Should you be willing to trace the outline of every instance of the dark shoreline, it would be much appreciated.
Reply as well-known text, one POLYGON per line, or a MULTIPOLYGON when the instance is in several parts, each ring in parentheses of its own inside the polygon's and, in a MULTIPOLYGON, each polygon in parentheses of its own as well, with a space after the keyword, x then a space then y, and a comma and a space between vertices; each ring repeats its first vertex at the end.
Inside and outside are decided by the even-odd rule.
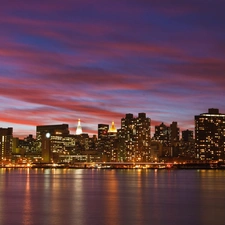
POLYGON ((112 167, 104 168, 86 167, 82 167, 76 166, 78 167, 70 166, 30 166, 1 166, 0 169, 74 169, 97 170, 136 170, 225 170, 225 167, 219 167, 215 168, 207 167, 196 167, 180 167, 162 168, 153 167, 149 168, 134 168, 112 167))

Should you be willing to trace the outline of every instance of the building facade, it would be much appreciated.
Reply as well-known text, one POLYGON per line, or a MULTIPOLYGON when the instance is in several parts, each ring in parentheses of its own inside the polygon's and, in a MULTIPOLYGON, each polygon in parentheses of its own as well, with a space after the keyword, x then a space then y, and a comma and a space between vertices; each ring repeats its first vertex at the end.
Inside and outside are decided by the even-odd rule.
POLYGON ((120 161, 135 162, 145 162, 150 161, 151 153, 150 155, 151 141, 150 130, 151 122, 150 118, 147 118, 145 113, 140 113, 139 112, 138 117, 134 117, 133 114, 127 114, 124 116, 126 117, 121 119, 121 129, 118 130, 118 142, 119 146, 118 153, 120 161))
POLYGON ((118 161, 118 145, 117 130, 113 121, 112 122, 111 126, 110 126, 107 124, 98 124, 98 141, 97 150, 102 156, 102 161, 113 162, 118 161))
POLYGON ((0 128, 0 159, 2 160, 6 160, 11 159, 12 153, 12 149, 13 133, 13 128, 9 127, 10 128, 0 128))
POLYGON ((210 108, 212 109, 208 109, 208 113, 204 113, 195 116, 195 145, 196 155, 198 159, 203 160, 224 160, 225 158, 225 114, 221 114, 218 109, 210 108))
POLYGON ((61 153, 62 150, 63 152, 64 145, 62 141, 61 140, 63 136, 65 136, 69 135, 69 128, 68 124, 60 124, 58 125, 41 125, 36 127, 36 135, 38 146, 37 145, 37 150, 41 149, 43 161, 45 163, 51 163, 53 160, 53 154, 56 153, 61 153))

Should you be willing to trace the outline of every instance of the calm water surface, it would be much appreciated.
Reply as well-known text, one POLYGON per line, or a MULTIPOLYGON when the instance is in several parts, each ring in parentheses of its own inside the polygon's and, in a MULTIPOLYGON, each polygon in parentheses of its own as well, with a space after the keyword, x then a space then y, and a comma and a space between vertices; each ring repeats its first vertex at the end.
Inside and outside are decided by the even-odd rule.
POLYGON ((99 225, 212 225, 225 225, 225 171, 211 170, 110 170, 54 169, 0 169, 0 225, 7 225, 99 225))

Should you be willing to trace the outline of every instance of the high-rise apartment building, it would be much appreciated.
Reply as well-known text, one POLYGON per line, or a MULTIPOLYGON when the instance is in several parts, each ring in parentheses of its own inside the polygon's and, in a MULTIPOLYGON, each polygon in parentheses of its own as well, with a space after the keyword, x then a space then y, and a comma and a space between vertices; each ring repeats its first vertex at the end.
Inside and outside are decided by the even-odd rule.
POLYGON ((118 160, 118 156, 117 137, 117 130, 113 121, 110 127, 108 124, 98 124, 98 148, 97 148, 99 153, 100 152, 102 155, 102 160, 105 161, 116 161, 118 160))
POLYGON ((12 149, 13 132, 13 128, 9 127, 10 128, 0 128, 0 160, 9 159, 11 159, 12 149))
POLYGON ((150 133, 150 118, 147 118, 145 113, 139 113, 137 118, 136 116, 136 118, 131 114, 126 114, 125 118, 121 118, 121 129, 118 130, 118 134, 119 152, 119 158, 123 160, 124 161, 131 161, 135 162, 140 161, 146 162, 144 161, 150 161, 150 140, 151 142, 150 133))
POLYGON ((153 139, 160 142, 165 146, 169 146, 170 140, 169 142, 170 138, 170 130, 168 126, 167 126, 163 123, 159 124, 161 125, 155 126, 155 131, 153 139))
POLYGON ((204 113, 195 116, 195 146, 196 154, 197 158, 198 158, 202 160, 224 160, 225 158, 225 114, 221 114, 218 109, 210 108, 212 109, 208 109, 208 113, 204 113))

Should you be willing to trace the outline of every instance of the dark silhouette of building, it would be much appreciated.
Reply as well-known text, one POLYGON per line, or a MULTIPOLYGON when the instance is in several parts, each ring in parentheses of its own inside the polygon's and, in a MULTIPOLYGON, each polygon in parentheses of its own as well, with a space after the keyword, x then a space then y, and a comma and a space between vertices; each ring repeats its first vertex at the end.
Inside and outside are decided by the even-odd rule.
POLYGON ((179 154, 179 134, 180 136, 178 125, 177 127, 177 122, 171 122, 173 123, 168 126, 167 126, 163 123, 162 122, 159 126, 155 126, 155 133, 153 137, 153 140, 162 143, 162 146, 161 157, 177 157, 179 154))
POLYGON ((179 156, 184 157, 188 159, 192 159, 196 158, 195 149, 193 133, 193 131, 187 129, 187 130, 182 131, 182 137, 180 143, 180 152, 179 156))
POLYGON ((193 140, 193 131, 187 129, 187 130, 182 131, 182 140, 185 142, 189 142, 193 140))
POLYGON ((177 125, 177 122, 172 122, 172 124, 170 126, 170 140, 171 152, 171 156, 173 157, 177 157, 179 154, 179 141, 180 137, 179 139, 180 134, 179 129, 177 125))

